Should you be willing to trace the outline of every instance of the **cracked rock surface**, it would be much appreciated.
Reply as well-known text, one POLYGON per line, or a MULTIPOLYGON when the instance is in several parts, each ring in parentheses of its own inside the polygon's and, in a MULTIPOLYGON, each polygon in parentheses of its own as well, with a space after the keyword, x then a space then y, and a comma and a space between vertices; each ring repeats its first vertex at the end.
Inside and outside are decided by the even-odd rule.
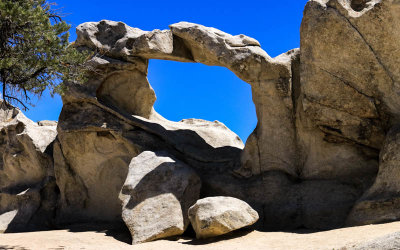
MULTIPOLYGON (((389 182, 392 178, 388 176, 383 181, 380 173, 388 171, 388 163, 381 159, 389 153, 387 143, 393 139, 391 133, 387 134, 399 121, 400 89, 400 73, 398 65, 400 65, 400 2, 390 0, 378 0, 368 1, 330 0, 328 1, 309 1, 305 9, 301 30, 301 64, 300 77, 302 97, 299 102, 303 109, 298 109, 299 140, 302 150, 303 167, 302 172, 303 178, 329 178, 334 177, 342 180, 352 178, 359 181, 358 185, 363 192, 368 186, 369 180, 374 180, 379 167, 379 174, 374 184, 354 207, 348 219, 348 224, 366 224, 387 221, 381 214, 382 205, 389 214, 397 213, 396 204, 387 206, 383 193, 374 197, 377 208, 365 207, 368 194, 373 193, 382 181, 389 182), (381 158, 378 165, 379 153, 381 158), (318 128, 319 132, 314 131, 318 128)), ((388 184, 384 189, 397 189, 396 185, 388 184)), ((395 220, 399 218, 398 216, 388 216, 395 220)), ((394 198, 394 191, 389 197, 394 198)))

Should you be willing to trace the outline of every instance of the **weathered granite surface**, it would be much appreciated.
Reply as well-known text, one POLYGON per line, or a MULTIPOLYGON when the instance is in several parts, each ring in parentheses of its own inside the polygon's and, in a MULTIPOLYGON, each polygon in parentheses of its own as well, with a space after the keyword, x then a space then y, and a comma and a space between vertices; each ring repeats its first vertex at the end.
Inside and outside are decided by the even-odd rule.
POLYGON ((53 193, 56 189, 52 158, 52 145, 56 135, 56 124, 39 124, 30 120, 19 110, 15 108, 6 106, 4 103, 0 103, 0 212, 0 231, 10 232, 51 228, 53 221, 52 213, 55 209, 56 197, 53 193))
MULTIPOLYGON (((300 47, 273 58, 266 53, 255 39, 242 35, 231 35, 217 29, 187 22, 172 24, 169 30, 144 31, 119 22, 105 20, 78 25, 76 47, 94 52, 88 64, 93 68, 86 83, 67 83, 68 89, 63 97, 63 107, 57 126, 57 138, 53 122, 32 123, 15 110, 10 113, 1 113, 2 139, 0 143, 3 155, 0 171, 0 195, 6 197, 0 201, 0 221, 7 221, 15 215, 11 212, 20 207, 27 219, 36 214, 51 214, 49 221, 59 225, 79 222, 122 222, 121 192, 130 170, 129 164, 144 153, 164 152, 170 158, 196 173, 201 181, 200 198, 215 196, 235 197, 246 202, 258 212, 260 218, 254 227, 262 230, 299 228, 324 229, 400 220, 398 155, 400 115, 400 6, 399 0, 310 0, 306 5, 300 32, 300 47), (149 59, 158 59, 200 63, 226 67, 251 86, 258 120, 257 126, 244 145, 240 139, 222 123, 188 118, 179 122, 167 121, 152 108, 157 97, 146 77, 149 59)), ((174 198, 167 195, 181 190, 171 184, 161 200, 174 198)), ((141 212, 140 208, 127 208, 134 219, 141 212)), ((158 167, 155 158, 148 163, 148 169, 158 167)), ((158 232, 137 242, 160 236, 158 232)), ((187 226, 184 221, 178 232, 182 233, 187 226)), ((179 216, 186 211, 176 211, 179 216)))
MULTIPOLYGON (((79 173, 81 168, 75 160, 89 165, 86 169, 96 169, 103 164, 119 166, 113 176, 125 176, 128 163, 131 158, 146 150, 165 150, 197 171, 203 182, 202 196, 232 196, 247 201, 260 213, 260 220, 255 226, 263 229, 304 227, 325 229, 342 226, 354 220, 346 216, 362 216, 356 220, 359 224, 382 221, 378 211, 354 212, 357 207, 364 206, 367 192, 375 181, 380 166, 379 157, 388 131, 398 123, 399 97, 399 50, 399 1, 370 1, 363 5, 353 1, 331 0, 327 1, 309 1, 305 8, 301 31, 301 47, 271 59, 255 39, 242 35, 233 36, 214 28, 185 22, 170 25, 170 30, 143 31, 120 22, 105 21, 85 23, 77 28, 78 36, 76 46, 98 52, 91 62, 98 70, 85 85, 71 85, 71 90, 64 98, 64 106, 58 127, 60 144, 72 169, 79 173), (244 150, 239 138, 221 124, 189 119, 178 123, 166 121, 152 108, 156 97, 146 78, 148 59, 162 59, 222 66, 226 67, 252 86, 253 98, 257 113, 258 125, 247 141, 244 150), (109 152, 120 156, 97 156, 98 162, 84 160, 88 154, 75 155, 76 149, 68 149, 77 136, 88 150, 114 142, 123 147, 109 152), (115 157, 120 164, 112 162, 115 157)), ((398 188, 393 184, 393 191, 373 197, 374 203, 381 199, 395 198, 398 188)), ((99 190, 95 184, 103 183, 98 178, 93 184, 85 183, 88 178, 83 173, 79 175, 87 190, 99 190)), ((115 179, 113 194, 117 193, 123 181, 115 179)), ((99 214, 99 218, 114 218, 120 213, 115 202, 115 213, 110 217, 99 214)), ((397 215, 396 205, 383 209, 397 215)), ((88 204, 102 202, 93 200, 94 195, 88 195, 88 204)), ((90 211, 90 215, 96 217, 96 212, 90 211)), ((112 190, 105 184, 105 189, 112 190)))

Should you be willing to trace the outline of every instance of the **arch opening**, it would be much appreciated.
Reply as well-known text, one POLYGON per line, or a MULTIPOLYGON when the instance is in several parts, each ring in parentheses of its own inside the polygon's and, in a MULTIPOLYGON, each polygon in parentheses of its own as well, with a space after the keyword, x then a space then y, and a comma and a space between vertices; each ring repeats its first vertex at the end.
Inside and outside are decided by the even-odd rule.
POLYGON ((173 61, 159 60, 153 60, 149 61, 148 79, 156 94, 157 98, 154 107, 157 112, 167 119, 173 121, 179 121, 183 119, 193 118, 211 121, 217 120, 225 124, 228 128, 234 132, 245 142, 256 126, 257 120, 255 106, 252 100, 251 85, 238 78, 235 74, 225 67, 213 66, 209 66, 199 63, 185 63, 173 61))

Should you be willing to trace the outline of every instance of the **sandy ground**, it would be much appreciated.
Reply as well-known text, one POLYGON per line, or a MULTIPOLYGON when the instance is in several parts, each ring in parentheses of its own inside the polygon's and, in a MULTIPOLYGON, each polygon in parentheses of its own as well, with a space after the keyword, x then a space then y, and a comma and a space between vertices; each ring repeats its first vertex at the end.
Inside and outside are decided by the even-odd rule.
POLYGON ((133 250, 138 249, 142 250, 147 249, 163 250, 174 249, 172 250, 187 249, 243 249, 247 250, 256 249, 343 249, 349 249, 353 246, 364 243, 385 235, 400 231, 400 222, 393 222, 395 223, 348 228, 319 232, 270 232, 248 231, 240 231, 221 237, 215 239, 199 241, 188 238, 177 238, 173 239, 156 241, 133 246, 129 244, 129 234, 127 231, 115 230, 92 230, 83 226, 64 230, 44 231, 38 232, 7 234, 0 234, 0 249, 32 250, 53 249, 105 249, 129 249, 133 250))

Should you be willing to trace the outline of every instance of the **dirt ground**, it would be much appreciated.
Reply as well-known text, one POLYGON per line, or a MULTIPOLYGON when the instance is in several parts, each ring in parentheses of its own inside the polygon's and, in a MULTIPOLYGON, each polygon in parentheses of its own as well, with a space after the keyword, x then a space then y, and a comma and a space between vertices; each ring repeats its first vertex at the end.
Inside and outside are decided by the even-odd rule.
POLYGON ((235 232, 228 235, 213 239, 205 240, 195 240, 189 237, 155 241, 134 246, 130 245, 130 237, 127 231, 118 229, 106 230, 94 230, 89 227, 83 225, 68 229, 61 230, 8 234, 0 234, 0 249, 33 250, 54 249, 52 250, 71 249, 128 249, 133 250, 138 249, 142 250, 149 249, 161 250, 198 249, 244 249, 246 250, 257 249, 350 249, 354 246, 370 241, 376 238, 400 231, 400 222, 393 223, 347 228, 333 230, 320 232, 275 232, 241 231, 235 232))

